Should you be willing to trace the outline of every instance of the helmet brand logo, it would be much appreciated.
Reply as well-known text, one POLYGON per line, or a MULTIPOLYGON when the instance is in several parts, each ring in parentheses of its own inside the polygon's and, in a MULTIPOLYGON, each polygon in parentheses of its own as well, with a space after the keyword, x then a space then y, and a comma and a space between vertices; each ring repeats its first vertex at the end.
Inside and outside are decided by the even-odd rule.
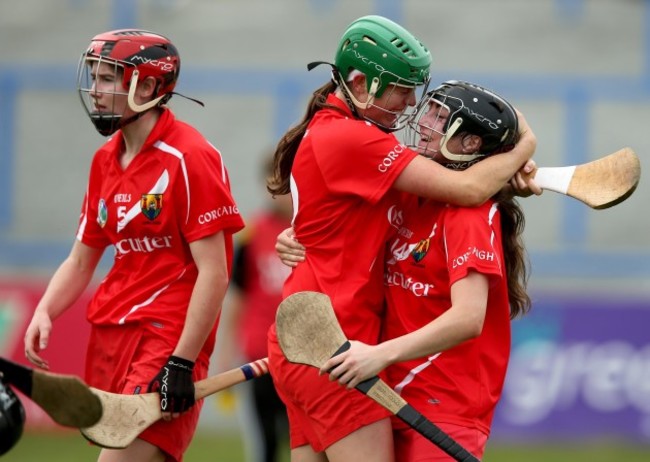
POLYGON ((495 130, 499 128, 498 124, 490 120, 486 117, 476 112, 472 111, 469 107, 463 105, 463 109, 466 110, 469 115, 477 120, 482 123, 487 123, 487 124, 491 129, 495 130))
POLYGON ((347 52, 348 51, 353 53, 357 59, 361 60, 365 65, 373 67, 379 72, 381 73, 386 71, 386 69, 382 66, 366 57, 367 56, 362 55, 356 50, 352 48, 348 48, 347 52))
POLYGON ((133 55, 129 60, 137 65, 138 61, 143 64, 147 64, 160 69, 164 71, 171 71, 175 68, 173 63, 166 62, 159 60, 151 59, 137 55, 133 55))

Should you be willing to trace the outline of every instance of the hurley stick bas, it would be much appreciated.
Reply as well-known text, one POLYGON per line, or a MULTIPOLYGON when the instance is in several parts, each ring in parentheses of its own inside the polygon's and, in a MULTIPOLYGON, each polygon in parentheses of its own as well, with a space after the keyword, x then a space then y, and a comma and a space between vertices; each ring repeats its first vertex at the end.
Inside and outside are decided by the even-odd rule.
POLYGON ((102 402, 80 378, 72 375, 56 374, 37 370, 20 365, 4 358, 0 358, 0 372, 5 382, 12 385, 37 404, 57 423, 64 426, 81 428, 93 425, 99 421, 102 416, 102 402))
MULTIPOLYGON (((281 303, 276 314, 276 327, 280 346, 285 356, 290 362, 304 364, 319 368, 330 358, 348 349, 351 345, 342 330, 334 313, 329 297, 322 293, 305 291, 292 294, 281 303)), ((480 461, 409 404, 380 378, 376 376, 359 383, 356 388, 388 410, 456 460, 464 462, 478 462, 480 461)))
MULTIPOLYGON (((160 408, 160 397, 158 392, 133 395, 127 395, 111 393, 92 388, 93 392, 97 395, 103 406, 104 411, 100 420, 92 426, 80 430, 83 436, 88 440, 104 448, 117 449, 125 448, 135 440, 141 432, 160 419, 162 415, 160 408)), ((268 373, 268 359, 264 358, 243 365, 237 368, 217 374, 195 383, 195 398, 198 400, 242 382, 264 375, 268 373)))
POLYGON ((606 209, 622 202, 632 195, 637 186, 640 179, 641 168, 639 158, 631 148, 627 147, 599 159, 579 165, 559 167, 540 167, 530 174, 541 188, 569 196, 582 202, 594 209, 606 209))

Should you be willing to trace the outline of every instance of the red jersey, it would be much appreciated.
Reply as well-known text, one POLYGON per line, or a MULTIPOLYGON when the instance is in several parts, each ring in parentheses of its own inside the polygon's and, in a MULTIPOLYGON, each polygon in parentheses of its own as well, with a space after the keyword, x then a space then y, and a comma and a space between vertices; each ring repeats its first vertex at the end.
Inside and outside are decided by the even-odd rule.
POLYGON ((219 152, 194 128, 176 119, 170 109, 165 109, 138 154, 124 171, 118 161, 123 144, 123 138, 119 131, 97 151, 92 162, 88 185, 76 238, 88 246, 99 248, 113 245, 115 252, 113 265, 89 304, 87 315, 89 322, 98 325, 117 325, 131 323, 143 323, 164 328, 165 335, 177 341, 183 327, 189 301, 198 273, 189 248, 189 243, 221 231, 225 233, 228 264, 232 259, 232 235, 244 226, 230 191, 228 175, 219 152))
MULTIPOLYGON (((510 315, 501 237, 500 214, 497 204, 491 200, 477 208, 462 208, 431 202, 425 202, 414 198, 404 212, 404 222, 394 239, 387 244, 387 261, 385 278, 387 309, 383 339, 395 338, 421 328, 449 309, 451 305, 451 286, 473 270, 489 276, 490 284, 484 327, 480 336, 443 352, 439 356, 397 363, 387 368, 387 380, 408 402, 434 422, 444 422, 478 429, 488 435, 496 404, 501 394, 510 351, 510 315)), ((398 427, 402 422, 394 421, 398 427)))
MULTIPOLYGON (((298 241, 307 248, 306 260, 294 268, 284 287, 283 296, 305 290, 322 292, 329 296, 341 327, 348 338, 376 344, 379 338, 384 302, 382 280, 385 244, 389 231, 397 226, 399 219, 397 212, 401 194, 391 187, 401 172, 418 155, 401 144, 394 135, 385 133, 371 123, 354 118, 346 104, 333 95, 328 95, 327 103, 337 108, 320 109, 312 119, 296 153, 292 169, 291 187, 295 217, 293 224, 298 241)), ((387 417, 386 410, 360 393, 347 390, 324 376, 319 376, 316 368, 289 363, 280 350, 274 324, 269 331, 269 367, 278 393, 287 406, 292 449, 308 443, 317 453, 359 428, 387 417)))
POLYGON ((267 356, 267 335, 269 327, 273 324, 278 306, 282 300, 283 284, 292 270, 278 258, 275 247, 278 234, 290 226, 290 220, 273 211, 265 211, 257 214, 247 226, 237 248, 233 269, 232 283, 242 292, 244 306, 239 323, 237 336, 245 356, 249 360, 259 359, 267 356))
POLYGON ((297 212, 293 224, 298 241, 307 248, 306 260, 295 268, 284 287, 284 296, 306 290, 322 292, 329 296, 343 331, 350 338, 374 344, 378 342, 383 303, 382 282, 384 245, 389 231, 394 224, 396 206, 401 195, 391 187, 401 172, 417 154, 402 145, 394 135, 386 133, 367 121, 354 119, 346 104, 331 94, 326 102, 340 109, 321 109, 313 118, 301 143, 292 166, 292 193, 294 208, 297 212))

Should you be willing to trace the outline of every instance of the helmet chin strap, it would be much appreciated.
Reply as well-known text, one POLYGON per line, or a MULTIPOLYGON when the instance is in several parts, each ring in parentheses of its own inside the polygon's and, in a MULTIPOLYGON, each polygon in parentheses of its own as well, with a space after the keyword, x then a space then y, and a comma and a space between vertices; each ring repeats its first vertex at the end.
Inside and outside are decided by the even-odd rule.
POLYGON ((351 101, 357 109, 366 110, 371 106, 375 98, 375 96, 379 86, 379 80, 376 76, 372 81, 368 94, 368 100, 364 103, 359 101, 354 95, 348 86, 347 83, 342 80, 338 83, 344 87, 344 90, 351 101))
POLYGON ((131 79, 127 99, 128 106, 137 113, 125 120, 122 115, 118 122, 112 125, 107 129, 103 131, 100 130, 100 133, 107 136, 113 133, 118 129, 122 128, 136 121, 148 110, 157 106, 163 98, 170 96, 168 95, 163 95, 141 105, 135 102, 135 94, 139 77, 139 71, 134 69, 131 79))
MULTIPOLYGON (((360 102, 354 95, 346 83, 342 79, 337 83, 342 87, 342 91, 346 98, 348 105, 353 105, 350 108, 356 116, 371 122, 376 125, 382 130, 390 132, 398 130, 403 127, 397 126, 388 127, 366 116, 360 116, 357 110, 366 110, 372 106, 374 106, 375 97, 379 87, 380 81, 378 77, 372 78, 372 80, 368 94, 367 102, 360 102)), ((375 106, 381 111, 393 114, 393 112, 384 109, 379 106, 375 106)))
POLYGON ((441 140, 440 152, 444 155, 444 157, 451 161, 458 162, 469 162, 484 156, 484 155, 479 153, 469 154, 459 154, 451 153, 447 148, 447 143, 459 129, 463 122, 463 118, 458 117, 452 124, 447 131, 441 140))
POLYGON ((158 105, 158 103, 167 95, 163 95, 159 97, 140 105, 135 101, 135 94, 137 86, 139 75, 139 70, 134 70, 131 78, 128 95, 128 104, 131 109, 136 112, 139 113, 146 111, 158 105))

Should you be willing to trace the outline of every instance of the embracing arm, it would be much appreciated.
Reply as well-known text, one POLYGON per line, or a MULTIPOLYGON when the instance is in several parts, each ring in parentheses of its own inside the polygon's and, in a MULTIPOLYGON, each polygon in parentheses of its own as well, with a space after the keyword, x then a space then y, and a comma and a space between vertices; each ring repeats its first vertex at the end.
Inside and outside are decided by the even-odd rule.
MULTIPOLYGON (((527 124, 523 115, 518 112, 519 120, 520 139, 514 148, 509 152, 491 156, 477 163, 463 171, 455 171, 447 168, 422 156, 418 156, 410 162, 398 177, 394 184, 396 189, 441 202, 462 206, 476 206, 481 204, 501 190, 527 162, 534 154, 537 142, 535 135, 527 124)), ((530 189, 536 194, 542 192, 533 184, 530 189)))
POLYGON ((49 367, 47 362, 38 353, 47 348, 52 327, 52 322, 64 312, 72 306, 87 287, 102 256, 104 250, 87 246, 79 241, 75 241, 69 255, 58 268, 52 277, 44 294, 37 305, 31 321, 26 331, 24 339, 26 357, 34 364, 45 369, 49 367))
POLYGON ((326 373, 331 369, 330 380, 338 380, 340 384, 353 388, 360 382, 376 375, 387 366, 399 362, 419 358, 427 357, 451 348, 465 341, 479 336, 482 330, 486 312, 489 284, 487 276, 472 270, 466 277, 454 283, 451 289, 452 306, 440 316, 418 330, 394 339, 387 340, 375 346, 371 346, 352 340, 350 349, 330 359, 321 367, 320 374, 326 373))
POLYGON ((291 227, 284 229, 277 237, 275 248, 276 252, 282 263, 289 267, 293 268, 305 260, 306 248, 295 239, 295 230, 291 227))

